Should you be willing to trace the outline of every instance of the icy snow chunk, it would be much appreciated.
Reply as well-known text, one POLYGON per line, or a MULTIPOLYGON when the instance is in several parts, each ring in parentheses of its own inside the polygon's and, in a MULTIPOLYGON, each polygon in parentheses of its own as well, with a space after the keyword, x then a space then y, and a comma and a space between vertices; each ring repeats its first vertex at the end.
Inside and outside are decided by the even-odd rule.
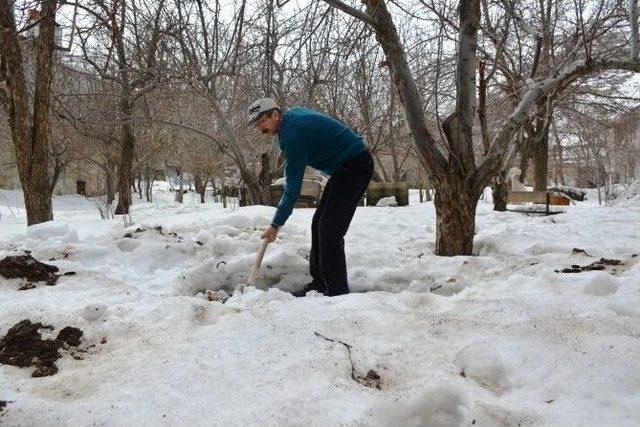
POLYGON ((606 296, 615 293, 618 289, 618 285, 615 279, 611 275, 604 273, 594 274, 585 284, 583 288, 583 292, 596 296, 606 296))
POLYGON ((198 232, 194 238, 194 240, 203 243, 203 244, 209 242, 212 238, 213 240, 213 235, 207 230, 202 229, 198 232))
POLYGON ((565 254, 571 252, 565 247, 560 245, 544 242, 540 242, 542 243, 537 243, 532 246, 529 250, 530 254, 535 255, 541 255, 545 254, 554 253, 565 254))
MULTIPOLYGON (((222 224, 224 225, 218 225, 211 228, 211 233, 209 233, 205 230, 202 230, 211 236, 228 236, 233 237, 238 235, 242 232, 238 228, 228 225, 222 224)), ((210 239, 210 237, 205 237, 206 239, 210 239)), ((208 240, 200 240, 205 242, 208 240)), ((200 237, 200 233, 198 236, 200 237)))
POLYGON ((507 369, 502 356, 492 344, 488 343, 476 343, 460 351, 456 357, 457 363, 461 370, 461 375, 474 381, 479 385, 493 392, 497 395, 501 395, 510 388, 511 384, 507 376, 507 369))
POLYGON ((471 425, 472 421, 473 406, 469 398, 460 390, 451 385, 438 385, 426 389, 423 393, 407 402, 401 402, 385 405, 379 410, 377 426, 394 426, 417 427, 421 426, 438 427, 454 427, 471 425))
POLYGON ((259 290, 252 286, 248 286, 244 288, 244 293, 237 289, 230 298, 225 302, 228 307, 239 309, 247 309, 253 306, 262 306, 270 304, 274 302, 278 302, 295 300, 295 297, 288 292, 284 292, 276 288, 270 288, 267 292, 259 290))
POLYGON ((379 200, 376 205, 376 207, 394 207, 398 206, 395 196, 390 196, 388 197, 384 197, 380 199, 379 200))
POLYGON ((46 222, 34 225, 27 228, 27 238, 34 240, 48 240, 54 238, 63 243, 73 243, 79 241, 77 233, 69 228, 67 223, 51 221, 46 222))

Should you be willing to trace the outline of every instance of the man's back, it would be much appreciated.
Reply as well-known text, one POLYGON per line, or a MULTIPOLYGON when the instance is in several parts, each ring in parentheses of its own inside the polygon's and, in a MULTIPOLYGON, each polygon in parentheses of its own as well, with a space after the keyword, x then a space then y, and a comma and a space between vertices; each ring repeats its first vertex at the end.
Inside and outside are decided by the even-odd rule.
POLYGON ((346 125, 338 120, 315 110, 301 107, 294 107, 285 111, 278 133, 278 140, 287 161, 300 158, 305 158, 305 164, 330 175, 345 161, 363 152, 365 147, 361 136, 357 134, 346 125))

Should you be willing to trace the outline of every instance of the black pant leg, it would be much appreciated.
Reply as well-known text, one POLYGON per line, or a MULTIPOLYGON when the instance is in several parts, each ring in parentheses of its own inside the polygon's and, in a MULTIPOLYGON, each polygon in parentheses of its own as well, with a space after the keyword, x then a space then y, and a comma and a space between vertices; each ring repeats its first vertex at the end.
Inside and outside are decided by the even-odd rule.
POLYGON ((318 219, 319 261, 319 270, 326 284, 326 295, 331 296, 345 294, 349 292, 344 246, 344 238, 359 202, 371 178, 373 170, 373 161, 368 151, 345 163, 329 180, 330 190, 326 195, 325 205, 322 210, 318 219))
POLYGON ((311 236, 312 240, 309 260, 310 268, 310 273, 314 281, 321 290, 325 287, 325 283, 320 271, 319 231, 318 228, 319 221, 326 207, 326 202, 332 190, 333 186, 331 182, 328 182, 325 186, 324 190, 313 217, 311 228, 311 236))

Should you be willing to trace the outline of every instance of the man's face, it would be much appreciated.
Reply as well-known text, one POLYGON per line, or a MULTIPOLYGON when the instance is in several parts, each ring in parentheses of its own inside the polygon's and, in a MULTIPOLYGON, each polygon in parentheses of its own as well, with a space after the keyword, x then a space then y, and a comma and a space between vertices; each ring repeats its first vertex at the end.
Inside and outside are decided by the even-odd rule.
POLYGON ((255 127, 263 134, 275 135, 278 130, 280 119, 280 115, 278 111, 274 111, 269 114, 264 115, 255 123, 255 127))

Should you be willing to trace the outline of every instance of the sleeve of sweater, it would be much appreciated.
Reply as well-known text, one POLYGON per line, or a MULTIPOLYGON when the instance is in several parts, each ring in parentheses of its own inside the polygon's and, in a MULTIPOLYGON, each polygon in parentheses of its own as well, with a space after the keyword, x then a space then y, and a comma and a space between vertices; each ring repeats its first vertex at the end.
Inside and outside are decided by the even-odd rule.
POLYGON ((299 144, 285 151, 286 161, 285 173, 286 181, 284 193, 277 207, 272 223, 277 226, 282 226, 290 216, 296 201, 300 193, 302 184, 307 161, 307 152, 305 144, 299 144))

